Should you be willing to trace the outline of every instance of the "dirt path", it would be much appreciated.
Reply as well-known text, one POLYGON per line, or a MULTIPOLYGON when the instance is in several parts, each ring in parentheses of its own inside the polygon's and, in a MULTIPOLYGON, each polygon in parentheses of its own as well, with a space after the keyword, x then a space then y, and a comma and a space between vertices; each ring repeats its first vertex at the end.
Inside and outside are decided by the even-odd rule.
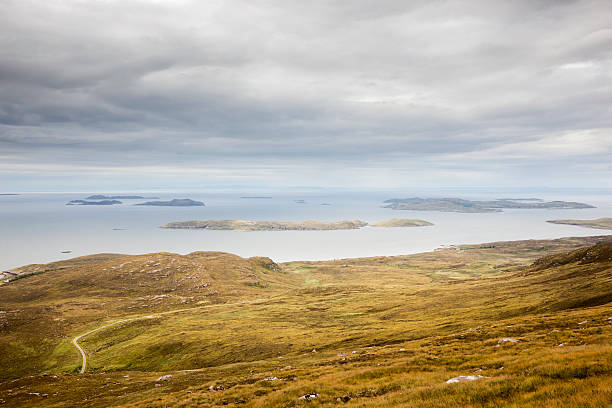
POLYGON ((98 331, 103 329, 120 323, 125 322, 141 319, 141 317, 132 318, 118 321, 117 321, 97 328, 82 334, 74 338, 72 342, 81 354, 82 356, 82 365, 80 373, 84 373, 86 369, 87 357, 84 351, 78 343, 81 338, 98 331))
POLYGON ((246 301, 234 303, 226 303, 207 305, 168 311, 145 315, 137 316, 112 322, 88 331, 73 338, 72 342, 82 356, 82 364, 80 373, 86 373, 87 357, 85 352, 77 342, 84 337, 101 330, 122 323, 145 319, 150 319, 165 315, 200 309, 225 306, 232 306, 250 304, 255 304, 269 300, 271 299, 256 299, 251 301, 246 301))

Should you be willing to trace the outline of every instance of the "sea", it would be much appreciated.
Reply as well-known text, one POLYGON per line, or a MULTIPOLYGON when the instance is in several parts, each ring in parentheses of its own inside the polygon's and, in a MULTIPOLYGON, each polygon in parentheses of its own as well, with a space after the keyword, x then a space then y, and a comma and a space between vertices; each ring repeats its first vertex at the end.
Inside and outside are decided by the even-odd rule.
POLYGON ((612 231, 546 223, 553 219, 589 219, 612 216, 612 191, 563 192, 513 191, 382 191, 368 192, 315 190, 292 192, 256 191, 174 192, 129 192, 147 197, 154 196, 162 200, 188 198, 204 202, 205 207, 158 207, 133 205, 145 201, 141 199, 121 200, 123 204, 108 206, 67 206, 69 200, 84 199, 91 194, 121 194, 115 192, 61 193, 22 193, 18 195, 0 195, 0 271, 34 263, 44 263, 97 253, 139 254, 157 252, 186 254, 196 251, 224 251, 245 257, 266 256, 277 262, 299 260, 320 260, 410 254, 433 250, 445 245, 471 244, 510 240, 545 239, 574 236, 609 235, 612 231), (359 220, 374 222, 391 218, 410 218, 421 219, 434 223, 431 227, 387 228, 366 227, 356 230, 318 231, 265 231, 259 232, 162 229, 162 225, 175 221, 214 219, 232 219, 266 221, 293 221, 316 220, 322 221, 359 220), (458 197, 477 200, 487 200, 503 198, 539 198, 547 200, 577 201, 597 206, 591 209, 552 210, 548 209, 521 209, 490 213, 463 213, 428 211, 401 211, 384 208, 383 200, 408 197, 458 197))

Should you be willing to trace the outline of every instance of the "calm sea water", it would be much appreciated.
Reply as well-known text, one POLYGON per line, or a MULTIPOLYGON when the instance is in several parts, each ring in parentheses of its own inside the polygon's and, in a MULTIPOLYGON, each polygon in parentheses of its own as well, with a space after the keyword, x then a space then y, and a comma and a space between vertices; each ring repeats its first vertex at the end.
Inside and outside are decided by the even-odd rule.
MULTIPOLYGON (((546 239, 570 236, 609 235, 611 231, 550 224, 546 220, 564 218, 586 219, 612 216, 612 194, 571 195, 526 193, 521 196, 584 202, 598 206, 593 209, 569 210, 505 210, 499 213, 470 214, 414 211, 396 211, 380 207, 384 199, 395 197, 428 196, 433 194, 399 193, 341 193, 333 194, 311 193, 287 194, 238 192, 234 193, 147 194, 165 199, 186 198, 205 201, 206 207, 149 207, 131 205, 145 200, 123 200, 123 205, 107 206, 65 206, 69 200, 85 198, 88 194, 40 194, 28 193, 16 196, 0 196, 0 271, 31 263, 43 263, 89 254, 107 252, 133 254, 164 251, 184 254, 196 251, 223 251, 245 256, 267 256, 276 261, 333 259, 382 255, 410 254, 435 249, 441 245, 479 243, 503 240, 546 239), (390 218, 418 218, 433 222, 435 226, 418 228, 367 228, 344 231, 307 231, 251 232, 160 229, 160 225, 174 221, 201 219, 238 219, 284 221, 361 219, 369 223, 390 218), (244 195, 272 196, 272 199, 243 199, 244 195), (294 201, 305 200, 305 205, 294 201), (60 251, 72 251, 66 255, 60 251)), ((507 194, 442 194, 475 199, 494 199, 502 197, 517 197, 517 193, 507 194)))

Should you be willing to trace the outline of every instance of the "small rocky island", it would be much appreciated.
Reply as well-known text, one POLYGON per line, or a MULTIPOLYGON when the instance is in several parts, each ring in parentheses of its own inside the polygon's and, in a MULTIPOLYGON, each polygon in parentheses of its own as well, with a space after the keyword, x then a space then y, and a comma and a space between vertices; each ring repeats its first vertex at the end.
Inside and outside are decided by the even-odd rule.
POLYGON ((71 200, 65 205, 109 205, 122 204, 122 202, 117 200, 107 200, 97 201, 77 200, 71 200))
POLYGON ((598 218, 600 219, 586 220, 574 220, 570 219, 562 220, 551 220, 547 221, 548 223, 570 225, 579 226, 581 227, 597 229, 612 229, 612 218, 598 218))
POLYGON ((439 211, 446 212, 477 213, 499 212, 503 209, 573 209, 596 208, 592 205, 577 202, 553 201, 545 202, 539 199, 504 199, 488 201, 475 201, 456 198, 424 198, 412 197, 414 198, 396 199, 390 199, 383 202, 387 205, 383 207, 399 210, 439 211))
POLYGON ((394 218, 392 219, 369 224, 370 226, 375 227, 413 227, 430 226, 435 225, 427 221, 416 219, 410 219, 394 218))
POLYGON ((199 201, 195 201, 190 199, 174 199, 169 201, 150 201, 142 203, 134 204, 141 206, 173 206, 177 207, 198 206, 205 206, 204 202, 199 201))
POLYGON ((346 220, 334 222, 323 222, 311 220, 300 222, 253 221, 243 220, 199 220, 176 222, 169 223, 160 227, 171 229, 197 229, 220 230, 253 231, 278 231, 295 230, 312 231, 335 230, 343 230, 358 229, 369 225, 375 227, 410 227, 434 225, 426 221, 420 220, 393 219, 372 224, 359 220, 346 220))
POLYGON ((156 199, 159 197, 147 197, 135 195, 110 195, 112 196, 104 195, 92 195, 88 197, 85 198, 88 200, 94 200, 115 199, 156 199))

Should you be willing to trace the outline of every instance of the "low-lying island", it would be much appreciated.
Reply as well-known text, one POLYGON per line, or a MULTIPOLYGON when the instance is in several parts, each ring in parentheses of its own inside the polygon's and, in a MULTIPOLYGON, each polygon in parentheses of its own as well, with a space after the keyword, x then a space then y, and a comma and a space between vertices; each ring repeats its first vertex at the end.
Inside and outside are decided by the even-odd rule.
POLYGON ((255 231, 273 231, 296 230, 343 230, 358 229, 366 226, 379 227, 406 227, 429 226, 433 224, 423 220, 399 219, 393 219, 370 224, 360 220, 347 220, 332 222, 325 222, 310 220, 298 222, 260 221, 238 220, 197 220, 174 222, 161 226, 161 228, 176 229, 197 229, 220 230, 255 231))
POLYGON ((551 220, 547 221, 548 223, 579 226, 587 228, 602 229, 612 229, 612 218, 598 218, 600 219, 586 220, 575 220, 571 219, 551 220))

